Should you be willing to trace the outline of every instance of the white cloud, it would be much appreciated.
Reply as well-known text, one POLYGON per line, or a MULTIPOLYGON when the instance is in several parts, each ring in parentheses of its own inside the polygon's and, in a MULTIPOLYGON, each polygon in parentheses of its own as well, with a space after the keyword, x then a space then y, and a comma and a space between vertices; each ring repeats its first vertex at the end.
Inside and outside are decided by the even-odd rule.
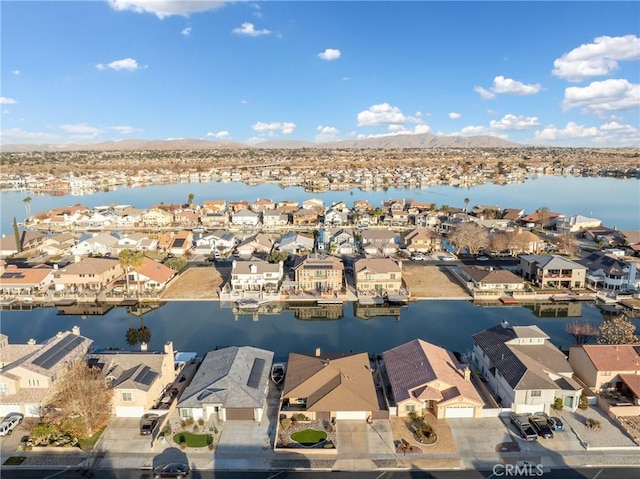
POLYGON ((351 79, 351 77, 345 76, 341 78, 343 79, 341 80, 346 81, 350 81, 351 79))
POLYGON ((3 143, 18 141, 31 140, 48 140, 58 138, 58 136, 50 133, 40 132, 31 132, 27 131, 17 128, 13 128, 9 129, 0 131, 0 135, 3 143))
POLYGON ((136 60, 131 58, 125 58, 125 59, 113 61, 107 64, 98 63, 96 66, 97 69, 102 70, 109 68, 117 71, 122 70, 134 71, 141 68, 138 64, 136 60))
POLYGON ((633 34, 619 37, 604 36, 595 38, 593 43, 583 44, 555 60, 552 74, 572 82, 578 82, 590 77, 608 75, 619 68, 618 60, 636 60, 640 58, 640 39, 633 34))
POLYGON ((593 143, 604 144, 609 144, 617 146, 626 145, 637 145, 640 140, 638 133, 638 129, 630 125, 621 124, 616 122, 612 122, 601 125, 600 127, 579 125, 574 122, 568 122, 565 128, 559 128, 552 124, 539 131, 535 132, 535 139, 550 142, 560 142, 568 140, 587 140, 593 143))
POLYGON ((640 84, 634 84, 625 79, 609 79, 602 81, 595 81, 585 87, 569 87, 565 89, 565 96, 562 105, 565 111, 575 108, 582 107, 584 112, 601 114, 600 113, 604 112, 633 109, 640 105, 640 84))
POLYGON ((12 75, 16 75, 16 76, 20 75, 21 71, 20 73, 20 70, 13 70, 10 72, 12 75))
POLYGON ((122 134, 129 134, 135 131, 137 131, 135 127, 130 126, 126 126, 122 125, 124 126, 118 126, 108 127, 109 131, 110 130, 116 131, 122 134))
POLYGON ((241 100, 241 104, 245 105, 249 103, 247 100, 241 100))
POLYGON ((490 123, 490 130, 497 130, 508 131, 517 130, 523 130, 539 126, 539 122, 537 117, 532 117, 518 116, 511 114, 506 114, 500 121, 492 120, 490 123))
POLYGON ((490 91, 480 86, 474 86, 474 91, 478 93, 483 99, 491 99, 495 98, 496 95, 490 91))
POLYGON ((272 134, 279 131, 283 134, 287 135, 293 133, 296 127, 295 123, 289 122, 271 122, 267 123, 263 122, 258 122, 251 126, 253 130, 259 133, 268 133, 272 134))
POLYGON ((192 28, 190 27, 185 27, 181 32, 182 35, 185 36, 189 36, 191 34, 192 28))
POLYGON ((384 125, 414 123, 419 124, 423 123, 421 119, 414 116, 405 116, 398 107, 394 107, 387 103, 372 105, 368 110, 365 110, 357 114, 358 126, 373 126, 384 125))
POLYGON ((94 134, 101 133, 103 130, 99 128, 93 127, 83 124, 64 124, 59 126, 60 129, 68 133, 81 134, 94 134))
POLYGON ((218 132, 207 132, 206 135, 208 137, 213 137, 219 139, 226 139, 230 138, 230 133, 227 131, 222 131, 218 132))
POLYGON ((256 30, 254 24, 246 22, 241 25, 241 27, 236 28, 231 32, 239 35, 243 35, 255 37, 263 35, 267 35, 271 33, 271 31, 266 29, 256 30))
POLYGON ((16 100, 11 98, 5 97, 0 97, 0 104, 16 104, 17 102, 16 100))
POLYGON ((317 55, 320 59, 327 61, 338 60, 341 56, 341 50, 328 48, 322 52, 317 55))
POLYGON ((541 84, 525 84, 519 81, 504 77, 501 75, 494 77, 493 86, 488 90, 480 86, 474 86, 474 90, 484 99, 492 99, 498 94, 529 95, 537 94, 541 89, 541 84))
POLYGON ((450 119, 455 120, 460 119, 462 115, 460 113, 456 112, 450 112, 448 115, 450 119))
POLYGON ((318 133, 315 138, 316 141, 321 142, 327 142, 334 141, 338 139, 339 130, 337 128, 329 126, 325 126, 319 125, 316 129, 318 133))
POLYGON ((221 8, 228 2, 224 1, 192 0, 108 0, 111 7, 116 10, 123 11, 129 10, 138 13, 151 13, 162 19, 174 15, 187 16, 193 13, 197 13, 221 8))

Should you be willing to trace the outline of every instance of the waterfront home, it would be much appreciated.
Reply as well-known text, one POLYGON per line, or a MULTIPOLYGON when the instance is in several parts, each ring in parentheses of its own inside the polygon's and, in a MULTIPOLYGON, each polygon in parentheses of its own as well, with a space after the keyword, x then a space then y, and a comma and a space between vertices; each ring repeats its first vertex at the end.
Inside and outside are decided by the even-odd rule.
POLYGON ((236 247, 236 252, 241 256, 250 256, 253 254, 262 254, 266 255, 270 254, 274 246, 274 242, 272 238, 262 233, 258 233, 240 242, 236 247))
POLYGON ((366 258, 355 261, 353 269, 355 278, 355 283, 357 291, 362 292, 375 292, 382 296, 396 294, 402 289, 402 263, 388 258, 366 258))
POLYGON ((414 200, 408 200, 408 209, 412 214, 416 214, 421 212, 432 211, 436 209, 436 203, 431 203, 421 202, 414 200))
POLYGON ((47 265, 40 265, 30 268, 20 268, 15 265, 6 265, 5 260, 0 260, 0 294, 13 296, 20 295, 29 295, 44 292, 53 284, 54 273, 54 269, 47 265))
POLYGON ((439 213, 436 211, 422 211, 414 215, 413 216, 413 224, 419 228, 423 228, 436 229, 439 224, 439 213))
POLYGON ((203 254, 207 255, 213 253, 219 255, 230 254, 238 242, 238 241, 234 234, 231 232, 223 230, 216 230, 196 240, 196 254, 203 254))
POLYGON ((115 217, 112 212, 108 211, 92 211, 88 216, 81 219, 76 222, 75 226, 82 229, 87 229, 100 230, 110 228, 115 224, 115 217))
POLYGON ((202 206, 203 210, 208 213, 222 213, 226 212, 226 200, 204 200, 202 206))
POLYGON ((238 201, 230 201, 228 204, 228 212, 232 215, 240 211, 244 210, 248 210, 250 205, 248 201, 240 200, 238 201))
POLYGON ((413 412, 420 416, 425 410, 432 413, 437 418, 472 418, 482 417, 483 401, 471 380, 471 372, 468 366, 460 364, 453 352, 420 339, 416 339, 386 351, 382 355, 384 370, 391 390, 389 400, 395 406, 390 408, 398 417, 405 417, 413 412))
POLYGON ((287 226, 289 222, 289 218, 288 214, 283 213, 280 209, 268 209, 262 213, 262 219, 263 229, 268 230, 278 230, 287 226))
POLYGON ((364 421, 380 411, 374 383, 368 353, 342 354, 322 354, 318 350, 315 355, 289 353, 287 368, 281 398, 280 414, 289 417, 297 413, 301 413, 313 420, 359 420, 364 421))
POLYGON ((367 229, 362 231, 361 236, 361 245, 363 250, 366 254, 388 256, 396 252, 398 247, 399 238, 395 232, 390 230, 367 229))
POLYGON ((64 372, 68 364, 82 360, 88 352, 93 341, 80 335, 80 327, 74 326, 72 331, 60 332, 40 345, 36 344, 35 340, 31 340, 26 344, 8 344, 0 349, 0 395, 3 399, 0 403, 0 415, 4 416, 11 412, 20 412, 26 417, 40 417, 42 401, 53 384, 64 372))
POLYGON ((90 254, 103 256, 111 253, 113 248, 117 245, 119 239, 107 232, 103 232, 79 242, 70 248, 69 252, 74 255, 90 255, 90 254))
POLYGON ((314 209, 301 208, 292 214, 292 221, 294 226, 318 227, 319 223, 319 216, 318 212, 314 209))
POLYGON ((182 228, 191 228, 196 227, 201 224, 201 213, 198 211, 193 211, 189 209, 177 211, 174 214, 174 220, 173 224, 182 228))
POLYGON ((321 199, 315 198, 310 198, 302 202, 302 208, 305 209, 312 210, 316 212, 318 216, 323 215, 325 211, 325 207, 324 203, 321 199))
POLYGON ((560 216, 556 219, 555 228, 559 233, 575 233, 580 232, 588 228, 598 227, 602 225, 602 221, 595 218, 591 218, 580 215, 573 215, 569 216, 560 216))
POLYGON ((582 388, 573 378, 573 369, 564 354, 549 341, 549 336, 537 326, 512 326, 505 320, 502 324, 485 330, 473 335, 473 348, 472 357, 475 365, 485 379, 490 390, 496 395, 497 401, 502 407, 508 407, 518 413, 548 412, 558 397, 562 400, 563 407, 573 411, 577 408, 582 388))
POLYGON ((551 228, 555 225, 556 219, 562 214, 558 212, 539 210, 535 212, 528 215, 522 216, 519 221, 522 226, 526 228, 532 228, 536 227, 538 228, 547 229, 551 228))
POLYGON ((304 291, 317 291, 323 293, 329 293, 342 291, 343 285, 344 264, 336 257, 314 254, 310 254, 302 258, 296 258, 296 263, 293 268, 296 283, 298 288, 304 291))
POLYGON ((272 263, 262 260, 240 261, 235 260, 232 262, 231 277, 231 288, 232 292, 250 292, 254 293, 269 292, 276 292, 280 289, 280 284, 283 278, 283 262, 272 263))
POLYGON ((318 249, 328 251, 333 254, 344 255, 350 255, 356 253, 357 249, 354 236, 351 230, 340 228, 330 228, 321 231, 318 237, 318 249))
POLYGON ((502 219, 512 221, 510 222, 515 222, 519 220, 523 215, 524 217, 524 211, 523 209, 513 208, 504 208, 506 209, 502 210, 501 217, 502 219))
POLYGON ((71 247, 73 247, 76 243, 76 239, 74 235, 70 233, 62 233, 45 239, 41 248, 42 252, 52 256, 62 256, 68 253, 71 247))
POLYGON ((128 289, 140 292, 151 292, 163 290, 168 283, 177 273, 174 269, 168 267, 158 261, 145 256, 140 267, 124 273, 128 276, 128 282, 126 278, 115 283, 116 288, 124 288, 128 284, 128 289))
POLYGON ((83 217, 90 211, 86 206, 79 204, 62 207, 52 209, 45 212, 41 212, 33 215, 32 219, 37 222, 52 223, 66 223, 69 221, 77 221, 78 218, 83 217))
POLYGON ((430 253, 434 251, 438 251, 442 250, 442 236, 430 229, 424 228, 416 228, 403 235, 402 239, 405 249, 413 253, 414 252, 430 253))
POLYGON ((580 264, 557 255, 520 255, 519 272, 525 279, 531 281, 538 287, 543 289, 548 288, 561 289, 559 288, 581 289, 585 287, 586 267, 580 264))
POLYGON ((382 222, 385 226, 396 227, 404 227, 408 225, 409 221, 409 212, 404 210, 392 209, 382 217, 382 222))
POLYGON ((144 210, 137 208, 126 206, 122 208, 115 208, 113 214, 113 218, 114 226, 121 228, 130 228, 137 227, 141 220, 141 216, 144 210))
POLYGON ((501 206, 495 205, 487 205, 479 204, 473 206, 469 212, 469 214, 478 218, 482 220, 500 218, 502 214, 501 206))
POLYGON ((507 253, 514 256, 520 253, 535 254, 539 253, 542 249, 544 245, 544 240, 538 236, 527 230, 522 228, 517 228, 513 230, 503 231, 492 231, 490 234, 490 243, 493 253, 507 253))
POLYGON ((110 384, 114 392, 112 407, 112 414, 117 417, 139 418, 144 414, 156 408, 165 390, 176 380, 177 372, 174 366, 174 354, 173 345, 170 341, 165 343, 163 351, 118 351, 106 350, 88 355, 87 362, 89 366, 99 368, 110 384))
POLYGON ((600 344, 596 345, 571 345, 569 352, 569 361, 579 379, 596 394, 609 391, 620 392, 625 388, 631 390, 637 399, 640 395, 640 344, 600 344))
POLYGON ((118 278, 125 273, 117 258, 93 258, 89 257, 68 265, 54 272, 54 282, 57 290, 90 291, 99 291, 107 287, 118 278))
POLYGON ((158 240, 154 238, 150 238, 146 233, 130 233, 118 239, 116 244, 112 248, 112 252, 116 257, 119 253, 119 252, 126 249, 138 251, 155 251, 157 248, 158 240))
POLYGON ((257 213, 263 213, 269 210, 275 210, 276 206, 274 201, 270 199, 258 199, 251 204, 251 210, 257 213))
POLYGON ((243 209, 233 213, 231 219, 231 225, 241 228, 256 228, 260 222, 260 214, 247 209, 243 209))
POLYGON ((324 222, 325 226, 340 226, 348 224, 349 220, 349 212, 347 211, 340 210, 334 207, 331 207, 325 212, 324 217, 324 222))
POLYGON ((619 231, 615 229, 602 226, 599 227, 587 228, 582 233, 585 239, 596 242, 602 242, 601 245, 610 247, 622 245, 623 241, 619 231))
POLYGON ((299 208, 299 202, 296 200, 284 200, 279 202, 277 208, 284 214, 291 214, 298 210, 299 208))
POLYGON ((20 251, 29 252, 41 251, 43 245, 48 235, 38 232, 21 230, 18 233, 20 249, 17 244, 16 237, 13 233, 0 238, 0 258, 4 258, 16 254, 20 251))
POLYGON ((628 254, 636 254, 640 253, 640 230, 621 230, 620 233, 624 241, 628 254))
POLYGON ((267 395, 274 352, 247 346, 242 347, 230 347, 208 352, 204 358, 193 378, 182 394, 177 406, 181 418, 188 418, 221 421, 243 420, 260 421, 267 406, 267 395))
POLYGON ((229 223, 229 215, 225 212, 206 212, 200 216, 200 220, 203 227, 215 229, 220 228, 224 228, 228 227, 229 223))
POLYGON ((313 250, 315 242, 312 237, 307 236, 293 232, 288 232, 280 237, 280 238, 276 245, 277 251, 286 252, 292 255, 309 252, 313 250))
POLYGON ((160 208, 152 208, 141 215, 141 221, 145 226, 156 227, 164 227, 168 226, 173 223, 173 213, 169 212, 164 209, 160 208))
POLYGON ((586 281, 587 285, 597 289, 601 289, 614 292, 619 291, 640 288, 640 276, 638 273, 638 263, 640 259, 632 257, 625 257, 623 250, 612 250, 608 252, 594 252, 577 262, 588 268, 586 275, 586 281))
POLYGON ((186 253, 193 248, 193 233, 188 230, 182 230, 172 236, 170 243, 167 249, 167 252, 176 256, 182 256, 186 253))
POLYGON ((494 293, 494 295, 499 296, 509 292, 517 291, 521 291, 525 289, 525 283, 522 278, 507 270, 490 267, 470 266, 462 266, 460 269, 462 277, 472 284, 472 291, 482 292, 485 297, 489 293, 494 293))

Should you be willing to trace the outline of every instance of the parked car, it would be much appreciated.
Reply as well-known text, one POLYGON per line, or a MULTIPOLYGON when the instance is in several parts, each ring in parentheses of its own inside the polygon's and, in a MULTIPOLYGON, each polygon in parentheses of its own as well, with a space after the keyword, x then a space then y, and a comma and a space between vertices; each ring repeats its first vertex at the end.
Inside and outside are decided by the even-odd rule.
POLYGON ((6 436, 11 434, 13 430, 21 423, 23 419, 23 415, 20 413, 9 413, 0 424, 0 436, 6 436))
POLYGON ((555 417, 550 417, 546 420, 550 428, 555 431, 564 431, 564 425, 562 421, 559 418, 555 417))
POLYGON ((527 441, 534 441, 538 439, 538 435, 529 422, 529 415, 512 413, 510 416, 511 421, 514 425, 523 439, 527 441))
POLYGON ((157 414, 148 413, 143 415, 140 420, 140 435, 151 435, 157 424, 159 417, 157 414))
POLYGON ((188 464, 182 463, 169 463, 167 464, 161 465, 154 468, 153 473, 155 479, 166 478, 176 478, 180 479, 185 477, 189 475, 190 471, 188 464))
POLYGON ((546 439, 550 439, 554 437, 553 431, 552 431, 547 422, 547 419, 541 416, 529 416, 529 422, 538 435, 546 439))
POLYGON ((481 256, 476 259, 479 261, 487 261, 490 259, 486 256, 481 256))
POLYGON ((427 259, 423 254, 419 253, 418 253, 411 256, 411 260, 416 261, 423 261, 427 259))

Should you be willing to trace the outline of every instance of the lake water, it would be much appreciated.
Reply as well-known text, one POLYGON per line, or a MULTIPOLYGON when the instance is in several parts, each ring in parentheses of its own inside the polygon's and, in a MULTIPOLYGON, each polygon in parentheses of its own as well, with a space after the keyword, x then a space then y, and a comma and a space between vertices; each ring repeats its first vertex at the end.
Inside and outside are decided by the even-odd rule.
MULTIPOLYGON (((256 322, 251 314, 236 316, 230 308, 217 302, 169 302, 143 316, 144 325, 150 328, 152 336, 148 349, 161 350, 164 342, 171 339, 176 350, 197 352, 201 355, 218 347, 234 345, 250 345, 275 351, 277 359, 284 359, 289 352, 314 352, 317 347, 326 352, 365 351, 374 355, 418 337, 452 350, 463 352, 472 347, 472 334, 496 325, 506 318, 512 325, 537 324, 549 335, 553 344, 566 348, 573 340, 564 330, 565 324, 578 318, 597 325, 604 321, 601 311, 593 304, 576 305, 580 316, 571 318, 551 317, 539 318, 527 307, 479 307, 467 301, 416 301, 402 308, 399 317, 381 316, 365 320, 355 316, 354 303, 342 305, 342 318, 333 320, 297 320, 293 311, 285 311, 276 315, 260 315, 256 322)), ((38 308, 31 311, 1 311, 1 330, 8 335, 12 343, 23 343, 32 337, 40 343, 60 331, 69 330, 77 324, 82 334, 93 339, 95 345, 128 349, 125 338, 126 330, 131 326, 140 327, 140 318, 129 314, 128 308, 116 307, 103 316, 58 315, 56 308, 38 308)))
POLYGON ((211 199, 241 200, 254 201, 259 198, 270 198, 277 202, 286 199, 304 200, 316 197, 322 199, 326 205, 343 200, 351 206, 354 200, 365 199, 377 206, 383 201, 392 198, 402 198, 464 208, 464 198, 470 198, 470 206, 477 204, 498 205, 503 208, 521 208, 530 213, 543 206, 569 215, 576 214, 599 218, 607 226, 622 229, 640 229, 640 180, 634 179, 548 176, 536 176, 523 183, 499 185, 489 183, 469 188, 461 188, 450 186, 436 186, 423 189, 390 188, 386 191, 362 191, 358 189, 320 193, 309 193, 298 187, 282 188, 274 184, 264 184, 252 186, 234 182, 185 183, 121 189, 81 196, 61 196, 37 195, 22 191, 5 191, 0 194, 1 208, 0 234, 12 234, 11 222, 14 215, 20 222, 25 216, 24 197, 31 196, 31 214, 53 208, 80 203, 88 207, 112 204, 127 204, 142 208, 148 208, 157 203, 185 203, 190 193, 194 193, 196 202, 211 199))

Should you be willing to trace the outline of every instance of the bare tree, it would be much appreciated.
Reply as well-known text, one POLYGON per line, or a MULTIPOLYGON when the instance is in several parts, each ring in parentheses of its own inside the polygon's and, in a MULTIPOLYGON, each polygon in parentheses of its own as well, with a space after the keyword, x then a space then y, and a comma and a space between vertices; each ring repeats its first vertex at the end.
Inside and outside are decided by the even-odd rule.
POLYGON ((576 344, 579 345, 587 344, 598 336, 598 329, 592 324, 585 320, 581 321, 576 320, 566 324, 564 330, 573 337, 576 344))
POLYGON ((568 233, 563 233, 558 236, 557 240, 557 244, 560 251, 568 255, 572 256, 576 254, 579 250, 579 246, 576 238, 572 235, 568 233))
POLYGON ((54 424, 61 431, 82 438, 91 436, 98 429, 106 425, 111 416, 114 392, 109 383, 98 368, 90 367, 84 362, 77 362, 70 365, 53 384, 45 403, 43 422, 54 424))
POLYGON ((635 325, 632 324, 629 318, 626 315, 622 314, 620 316, 605 320, 600 326, 598 330, 597 344, 634 344, 639 342, 639 340, 635 333, 636 329, 635 325))
POLYGON ((549 218, 549 208, 545 206, 542 207, 537 210, 538 215, 539 225, 541 230, 544 230, 544 227, 547 222, 549 218))
POLYGON ((492 234, 490 238, 490 247, 492 252, 500 253, 509 249, 509 233, 501 232, 499 231, 492 234))
POLYGON ((481 249, 486 248, 489 244, 488 234, 485 228, 475 223, 463 223, 455 229, 449 237, 449 241, 459 250, 465 248, 469 251, 470 254, 477 254, 481 249))

